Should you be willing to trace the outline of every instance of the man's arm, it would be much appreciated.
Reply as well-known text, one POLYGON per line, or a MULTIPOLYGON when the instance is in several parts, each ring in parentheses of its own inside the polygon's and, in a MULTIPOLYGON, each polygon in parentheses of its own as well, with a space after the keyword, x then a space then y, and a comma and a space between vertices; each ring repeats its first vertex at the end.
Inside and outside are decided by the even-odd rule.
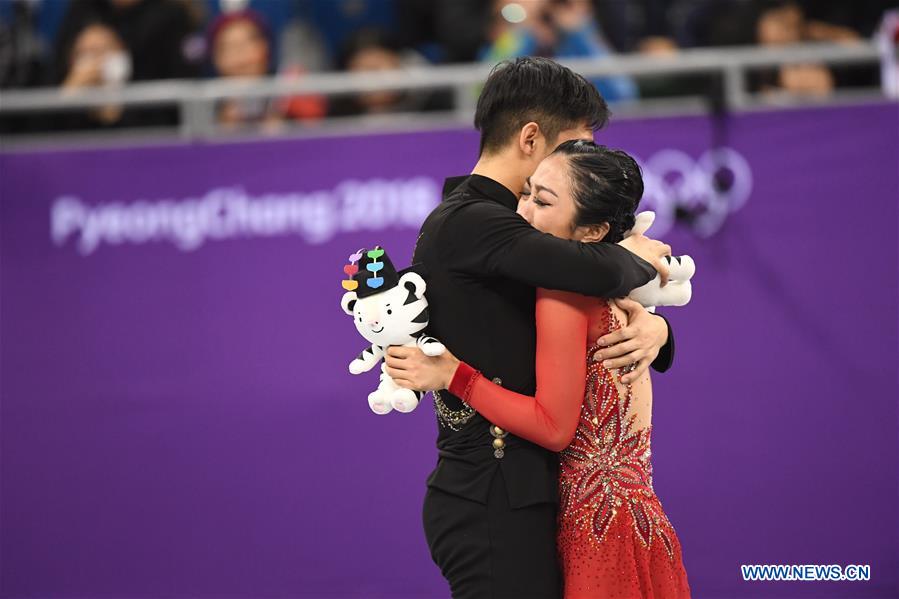
POLYGON ((670 369, 673 363, 675 348, 673 331, 669 322, 661 314, 655 314, 655 316, 664 320, 667 327, 667 339, 665 344, 660 349, 658 355, 652 363, 651 367, 658 372, 663 373, 670 369))
POLYGON ((630 291, 645 284, 655 276, 656 271, 652 265, 626 249, 611 243, 584 243, 558 238, 535 229, 517 214, 501 206, 486 202, 473 202, 462 207, 447 222, 443 234, 448 244, 442 244, 445 255, 457 269, 474 274, 503 277, 538 287, 578 293, 591 296, 610 298, 626 296, 630 291))

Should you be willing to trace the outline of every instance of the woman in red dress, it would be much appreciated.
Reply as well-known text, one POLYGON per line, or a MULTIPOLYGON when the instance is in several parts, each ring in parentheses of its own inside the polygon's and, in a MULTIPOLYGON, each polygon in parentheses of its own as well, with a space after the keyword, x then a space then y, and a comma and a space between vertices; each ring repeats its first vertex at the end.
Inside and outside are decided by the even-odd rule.
MULTIPOLYGON (((627 324, 627 314, 613 301, 600 300, 566 292, 538 290, 536 309, 537 341, 537 397, 520 395, 495 384, 450 353, 429 360, 430 375, 492 422, 494 436, 501 439, 506 431, 560 453, 560 492, 558 552, 563 575, 565 598, 678 599, 691 596, 678 538, 653 489, 650 456, 652 392, 648 369, 638 380, 625 384, 619 379, 633 367, 613 370, 594 360, 599 338, 627 324)), ((627 154, 583 141, 566 142, 539 165, 522 196, 518 212, 539 230, 574 240, 618 242, 633 225, 635 211, 644 190, 639 165, 627 154)))

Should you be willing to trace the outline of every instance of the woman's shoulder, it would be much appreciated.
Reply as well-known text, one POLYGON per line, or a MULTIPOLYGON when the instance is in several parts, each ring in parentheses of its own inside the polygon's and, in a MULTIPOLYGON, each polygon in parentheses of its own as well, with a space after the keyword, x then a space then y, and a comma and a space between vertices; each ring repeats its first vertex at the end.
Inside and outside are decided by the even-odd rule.
POLYGON ((544 289, 537 290, 537 310, 538 318, 557 323, 567 317, 570 323, 581 319, 587 328, 587 340, 593 342, 598 338, 611 332, 616 329, 627 325, 627 313, 618 307, 613 300, 582 295, 572 292, 544 289))
POLYGON ((571 313, 577 312, 590 322, 590 329, 595 329, 597 325, 601 323, 603 327, 608 328, 613 313, 612 308, 618 310, 615 314, 616 318, 626 318, 626 314, 615 306, 612 300, 583 295, 573 292, 544 289, 540 288, 537 292, 537 306, 542 311, 563 311, 571 313))
POLYGON ((556 303, 571 307, 586 312, 598 306, 604 300, 572 292, 540 288, 537 289, 537 301, 545 304, 552 303, 556 303))
POLYGON ((576 324, 580 322, 587 326, 587 338, 590 343, 594 343, 598 338, 629 325, 628 313, 619 307, 614 300, 581 295, 577 293, 539 288, 537 292, 537 307, 538 325, 541 320, 548 326, 560 323, 576 324))

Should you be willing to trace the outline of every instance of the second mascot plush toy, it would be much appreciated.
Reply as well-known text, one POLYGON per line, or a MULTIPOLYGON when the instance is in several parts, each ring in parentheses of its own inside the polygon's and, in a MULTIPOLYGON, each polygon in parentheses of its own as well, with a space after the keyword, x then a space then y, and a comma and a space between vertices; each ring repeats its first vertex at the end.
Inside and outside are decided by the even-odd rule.
MULTIPOLYGON (((350 278, 342 282, 346 291, 340 304, 345 313, 353 317, 357 330, 371 345, 362 351, 349 365, 349 371, 354 375, 369 371, 384 358, 387 347, 391 345, 418 346, 426 356, 437 356, 445 351, 444 345, 434 338, 424 334, 428 321, 428 303, 425 297, 426 284, 423 278, 410 267, 398 273, 383 248, 377 246, 371 250, 361 250, 350 257, 350 264, 344 267, 344 271, 350 278)), ((682 306, 690 301, 692 294, 691 280, 695 272, 695 264, 689 256, 668 257, 670 276, 666 287, 661 287, 659 275, 643 286, 632 291, 629 297, 650 310, 657 306, 682 306)), ((382 364, 380 382, 377 389, 368 395, 368 402, 373 412, 384 415, 395 409, 400 412, 410 412, 417 407, 423 393, 399 387, 386 372, 386 365, 382 364)), ((655 213, 644 212, 637 215, 635 225, 628 235, 645 233, 654 221, 655 213)))
MULTIPOLYGON (((669 279, 665 287, 661 287, 661 280, 658 273, 654 279, 645 285, 633 290, 628 297, 641 304, 650 311, 654 311, 655 306, 683 306, 689 302, 692 296, 692 285, 691 280, 695 273, 695 263, 689 255, 666 257, 669 267, 669 279)), ((655 212, 645 211, 636 215, 634 227, 626 233, 625 237, 637 234, 645 234, 654 222, 655 212)))

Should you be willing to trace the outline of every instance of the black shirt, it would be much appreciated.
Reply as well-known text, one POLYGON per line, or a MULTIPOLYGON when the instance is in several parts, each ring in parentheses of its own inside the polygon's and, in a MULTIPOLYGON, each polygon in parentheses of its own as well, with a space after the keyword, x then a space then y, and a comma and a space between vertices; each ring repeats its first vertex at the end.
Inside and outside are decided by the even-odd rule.
MULTIPOLYGON (((481 175, 448 179, 444 188, 444 200, 423 222, 412 261, 420 265, 427 276, 427 293, 430 309, 429 334, 439 339, 460 359, 478 368, 485 376, 520 394, 534 395, 536 342, 535 301, 537 287, 570 291, 598 297, 621 297, 650 281, 657 273, 650 264, 616 244, 599 242, 587 244, 558 238, 535 229, 515 212, 519 198, 501 184, 481 175)), ((512 508, 557 499, 558 473, 558 454, 510 434, 505 439, 504 457, 495 458, 488 421, 478 413, 457 432, 439 425, 437 466, 428 479, 428 485, 485 504, 491 479, 497 467, 502 468, 512 508)), ((462 402, 446 390, 440 393, 449 409, 461 409, 462 402)), ((666 350, 654 365, 667 369, 672 353, 666 350)))

